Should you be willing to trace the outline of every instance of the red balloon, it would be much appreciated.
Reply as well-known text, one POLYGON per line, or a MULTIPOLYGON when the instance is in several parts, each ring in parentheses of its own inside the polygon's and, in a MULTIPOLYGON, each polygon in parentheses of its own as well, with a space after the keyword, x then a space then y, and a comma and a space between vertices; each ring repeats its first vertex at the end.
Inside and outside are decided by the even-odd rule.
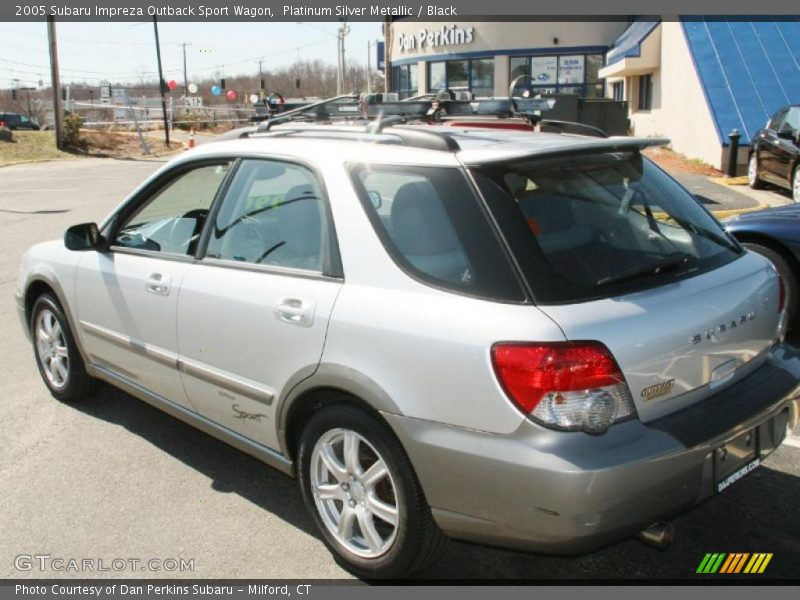
POLYGON ((177 85, 177 83, 175 80, 171 80, 169 81, 168 81, 167 85, 170 90, 172 90, 176 89, 177 85))
POLYGON ((237 95, 235 91, 234 90, 230 90, 226 93, 226 97, 230 100, 232 101, 236 100, 237 95))

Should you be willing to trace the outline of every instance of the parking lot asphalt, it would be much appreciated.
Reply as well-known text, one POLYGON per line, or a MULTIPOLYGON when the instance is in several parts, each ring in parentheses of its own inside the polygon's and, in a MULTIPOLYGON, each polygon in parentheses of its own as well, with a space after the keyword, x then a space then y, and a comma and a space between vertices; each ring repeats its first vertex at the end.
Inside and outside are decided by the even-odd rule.
MULTIPOLYGON (((124 161, 85 159, 2 168, 0 174, 0 367, 4 380, 0 419, 0 575, 5 578, 46 577, 350 578, 332 559, 305 513, 295 482, 235 450, 106 385, 95 397, 68 406, 50 398, 35 369, 32 349, 23 334, 13 305, 13 289, 20 257, 29 244, 61 237, 66 226, 90 220, 98 221, 162 161, 124 161), (47 554, 54 558, 97 559, 194 559, 194 571, 180 572, 125 570, 116 572, 22 571, 14 567, 17 555, 47 554)), ((663 552, 629 540, 581 557, 549 557, 453 542, 437 563, 419 575, 426 578, 604 579, 713 577, 694 574, 706 552, 771 552, 775 554, 765 574, 750 577, 754 581, 769 577, 797 578, 800 561, 800 522, 797 517, 800 488, 800 449, 784 445, 758 469, 724 493, 676 520, 677 540, 663 552)))

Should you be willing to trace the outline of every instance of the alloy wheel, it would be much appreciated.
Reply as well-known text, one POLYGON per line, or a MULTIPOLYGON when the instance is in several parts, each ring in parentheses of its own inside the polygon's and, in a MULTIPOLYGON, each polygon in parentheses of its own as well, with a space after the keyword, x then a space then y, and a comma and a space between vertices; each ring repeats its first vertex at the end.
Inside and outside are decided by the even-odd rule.
POLYGON ((349 429, 337 428, 327 432, 319 438, 312 452, 310 463, 310 481, 316 508, 327 528, 336 541, 348 551, 361 558, 376 558, 386 553, 391 547, 397 536, 401 508, 394 481, 387 463, 374 447, 361 435, 349 429))
POLYGON ((35 326, 36 344, 38 357, 44 373, 51 386, 56 389, 61 389, 67 384, 69 377, 69 362, 68 349, 62 328, 54 313, 47 309, 43 309, 37 317, 35 326))

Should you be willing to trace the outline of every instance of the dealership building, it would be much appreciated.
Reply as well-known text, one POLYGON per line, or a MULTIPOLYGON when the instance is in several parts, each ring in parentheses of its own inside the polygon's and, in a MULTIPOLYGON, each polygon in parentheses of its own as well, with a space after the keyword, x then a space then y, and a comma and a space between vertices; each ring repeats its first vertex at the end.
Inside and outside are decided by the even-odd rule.
POLYGON ((478 96, 507 96, 510 83, 520 74, 531 75, 534 92, 575 94, 585 98, 610 98, 627 101, 633 135, 669 137, 675 150, 721 169, 727 162, 729 135, 734 129, 741 133, 739 164, 745 165, 750 139, 775 111, 787 104, 800 102, 800 17, 782 20, 762 18, 666 18, 655 20, 539 22, 424 22, 399 20, 392 23, 386 43, 393 90, 405 97, 446 89, 468 88, 478 96))

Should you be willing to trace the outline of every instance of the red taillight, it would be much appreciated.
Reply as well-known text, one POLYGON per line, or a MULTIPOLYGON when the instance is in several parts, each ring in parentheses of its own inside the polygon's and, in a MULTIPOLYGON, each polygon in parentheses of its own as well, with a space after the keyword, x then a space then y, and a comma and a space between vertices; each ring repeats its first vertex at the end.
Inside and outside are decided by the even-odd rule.
POLYGON ((614 386, 624 382, 624 378, 615 360, 606 347, 596 342, 556 343, 527 344, 523 343, 497 343, 492 348, 492 363, 498 379, 511 400, 527 415, 534 410, 545 394, 552 393, 589 390, 614 386))

